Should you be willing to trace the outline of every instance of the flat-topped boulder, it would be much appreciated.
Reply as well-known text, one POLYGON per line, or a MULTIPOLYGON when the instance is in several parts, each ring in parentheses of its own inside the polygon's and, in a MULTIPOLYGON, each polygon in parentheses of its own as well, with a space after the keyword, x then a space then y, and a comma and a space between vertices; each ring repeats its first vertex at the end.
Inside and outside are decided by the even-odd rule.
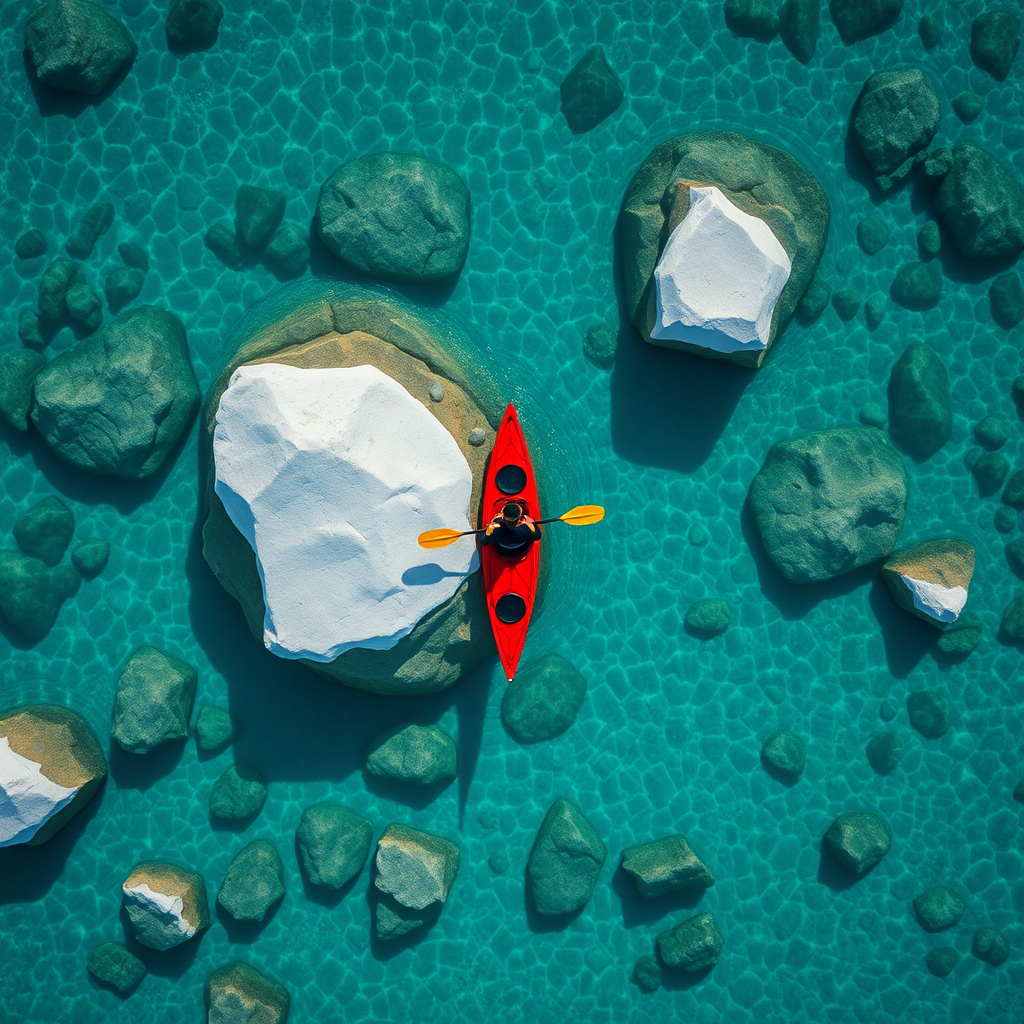
POLYGON ((955 622, 964 608, 975 564, 975 551, 973 545, 960 539, 951 538, 927 541, 894 553, 882 566, 882 576, 896 603, 903 609, 932 624, 942 628, 955 622))
POLYGON ((683 889, 705 889, 714 885, 714 878, 709 868, 696 854, 685 837, 679 834, 652 841, 628 848, 622 853, 622 869, 633 878, 641 895, 648 899, 683 889))
POLYGON ((242 324, 244 341, 212 388, 203 420, 209 451, 203 554, 224 587, 240 602, 251 630, 278 656, 299 659, 322 674, 360 689, 393 694, 432 692, 446 687, 494 651, 472 539, 427 552, 415 542, 421 531, 442 526, 470 529, 469 511, 477 509, 495 416, 481 407, 497 408, 487 377, 459 361, 455 342, 413 316, 404 306, 366 290, 308 280, 286 288, 242 324), (241 367, 240 382, 249 382, 272 403, 257 402, 250 415, 221 414, 235 403, 228 386, 241 367), (325 381, 326 404, 306 426, 293 422, 315 379, 325 381), (299 394, 288 384, 283 405, 267 381, 298 374, 299 394), (347 408, 336 402, 335 373, 354 382, 347 408), (258 444, 251 423, 263 423, 274 443, 258 444), (275 515, 277 522, 254 522, 246 507, 275 515), (298 453, 286 441, 289 434, 308 448, 298 453))
POLYGON ((699 974, 709 970, 719 961, 724 944, 724 940, 711 913, 703 913, 687 919, 656 937, 655 944, 659 959, 666 968, 688 974, 699 974))
POLYGON ((205 880, 202 876, 174 864, 163 862, 142 862, 137 864, 122 885, 123 901, 137 941, 153 949, 166 950, 187 941, 209 925, 210 919, 205 880))
POLYGON ((825 244, 830 216, 828 201, 818 182, 794 158, 777 149, 728 131, 683 135, 657 146, 638 170, 624 196, 620 219, 623 243, 627 311, 636 329, 651 343, 753 367, 759 366, 767 349, 788 322, 813 276, 825 244), (673 308, 683 316, 673 319, 673 308), (694 263, 692 252, 702 253, 694 263))
POLYGON ((417 545, 417 535, 433 522, 466 532, 473 471, 451 433, 399 383, 374 366, 305 368, 270 362, 238 367, 219 401, 213 441, 217 493, 236 528, 246 537, 256 554, 265 599, 264 644, 281 658, 329 662, 350 649, 389 650, 423 618, 453 596, 463 579, 479 567, 475 544, 462 542, 427 554, 417 545))
POLYGON ((68 709, 50 705, 35 705, 0 713, 0 848, 22 844, 38 845, 50 838, 89 802, 101 786, 107 771, 106 759, 93 731, 81 716, 68 709))
POLYGON ((449 784, 457 775, 457 747, 452 737, 440 726, 408 723, 391 728, 376 739, 367 760, 366 771, 371 776, 396 782, 426 787, 449 784))

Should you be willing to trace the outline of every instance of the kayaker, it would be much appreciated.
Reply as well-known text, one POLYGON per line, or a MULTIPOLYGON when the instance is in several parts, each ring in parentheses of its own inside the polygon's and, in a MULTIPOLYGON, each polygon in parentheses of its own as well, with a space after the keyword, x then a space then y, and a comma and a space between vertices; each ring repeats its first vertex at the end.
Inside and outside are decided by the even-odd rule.
POLYGON ((493 519, 480 537, 481 544, 493 544, 500 553, 517 556, 525 553, 533 543, 541 538, 541 529, 525 512, 522 506, 514 501, 509 501, 502 507, 502 512, 493 519))

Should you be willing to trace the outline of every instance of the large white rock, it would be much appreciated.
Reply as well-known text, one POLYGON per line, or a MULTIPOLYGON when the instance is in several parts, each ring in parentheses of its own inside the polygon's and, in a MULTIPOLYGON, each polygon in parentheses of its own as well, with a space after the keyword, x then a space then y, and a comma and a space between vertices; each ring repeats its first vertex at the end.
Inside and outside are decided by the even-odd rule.
POLYGON ((762 350, 767 348, 775 305, 790 276, 791 259, 766 222, 739 209, 715 186, 690 187, 690 208, 670 236, 654 272, 656 296, 656 317, 650 333, 652 338, 682 342, 724 353, 762 350))
POLYGON ((8 738, 4 735, 0 740, 0 848, 29 842, 44 824, 71 802, 79 789, 64 787, 54 782, 41 772, 42 764, 24 757, 11 749, 8 738))
POLYGON ((198 929, 184 917, 184 903, 181 897, 155 891, 146 883, 132 885, 127 882, 122 887, 125 907, 140 942, 155 949, 164 950, 171 948, 192 937, 198 929))
POLYGON ((901 578, 907 587, 915 608, 922 614, 939 623, 948 624, 956 621, 964 607, 968 596, 968 590, 961 586, 946 587, 939 583, 922 580, 901 573, 901 578))
POLYGON ((432 610, 448 600, 478 563, 475 544, 470 539, 430 552, 416 544, 420 532, 441 526, 470 531, 468 512, 473 478, 468 462, 448 430, 395 380, 373 366, 311 369, 268 363, 238 367, 219 401, 214 434, 215 488, 230 518, 255 551, 266 607, 264 638, 267 648, 283 658, 329 662, 350 648, 390 649, 432 610))

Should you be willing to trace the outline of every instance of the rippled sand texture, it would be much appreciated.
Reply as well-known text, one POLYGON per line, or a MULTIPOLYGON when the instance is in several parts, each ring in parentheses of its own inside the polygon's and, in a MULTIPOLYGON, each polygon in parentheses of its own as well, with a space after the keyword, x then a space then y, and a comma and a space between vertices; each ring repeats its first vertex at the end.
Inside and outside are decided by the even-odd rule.
POLYGON ((16 344, 15 311, 32 301, 44 261, 15 262, 13 240, 30 225, 45 231, 54 254, 88 202, 113 201, 118 219, 85 266, 94 286, 117 265, 116 242, 138 238, 153 258, 141 301, 165 303, 185 320, 200 385, 208 387, 243 311, 278 286, 265 269, 226 270, 202 244, 206 228, 231 212, 239 183, 285 189, 288 219, 310 222, 320 181, 343 161, 378 149, 417 150, 452 164, 472 188, 473 236, 465 270, 442 308, 507 384, 550 467, 549 506, 599 500, 610 509, 605 526, 548 534, 553 579, 524 659, 559 651, 583 670, 591 690, 576 725, 555 741, 520 749, 497 718, 503 683, 496 665, 447 695, 403 704, 344 691, 264 654, 206 568, 194 529, 198 483, 195 428, 168 473, 141 487, 85 477, 6 429, 0 447, 0 535, 32 501, 58 491, 76 511, 78 535, 110 538, 110 566, 66 605, 48 639, 28 650, 0 638, 4 700, 68 700, 105 736, 116 673, 138 643, 156 644, 200 667, 199 700, 228 705, 243 729, 234 749, 200 761, 193 745, 140 759, 114 752, 106 793, 49 845, 0 855, 0 991, 7 1024, 197 1021, 206 974, 228 959, 244 958, 289 986, 295 1021, 447 1020, 510 1024, 751 1020, 771 1022, 1018 1022, 1024 1012, 1020 808, 1008 795, 1020 776, 1019 652, 994 640, 1002 607, 1018 591, 993 524, 997 498, 980 499, 963 462, 976 420, 998 411, 1014 424, 1006 455, 1021 458, 1020 425, 1007 392, 1020 367, 1020 328, 1009 335, 990 321, 986 279, 943 250, 943 300, 924 315, 889 305, 883 325, 842 324, 831 307, 810 329, 794 324, 757 375, 645 347, 624 325, 614 273, 613 225, 624 186, 652 145, 680 131, 731 127, 790 150, 819 178, 834 209, 821 276, 833 285, 886 294, 897 267, 917 257, 916 234, 929 215, 913 187, 881 202, 844 142, 849 109, 870 72, 901 62, 922 62, 943 101, 943 136, 978 141, 1024 172, 1018 66, 1003 85, 972 67, 965 43, 981 0, 946 5, 947 34, 927 55, 915 27, 933 5, 911 0, 894 31, 845 48, 825 12, 817 55, 805 68, 780 44, 737 39, 725 28, 720 3, 302 3, 230 2, 212 51, 180 57, 165 50, 162 6, 127 0, 120 9, 141 50, 134 68, 109 98, 87 106, 32 95, 21 60, 22 4, 0 11, 4 73, 0 285, 3 345, 16 344), (872 570, 804 590, 785 585, 769 567, 742 506, 749 483, 774 438, 853 421, 865 401, 883 401, 889 365, 911 338, 928 339, 948 365, 957 409, 952 441, 924 465, 906 461, 913 488, 903 540, 954 531, 978 546, 970 606, 986 625, 981 647, 960 665, 937 662, 934 631, 897 610, 872 570), (350 804, 377 826, 399 819, 459 841, 463 865, 440 921, 419 944, 395 951, 371 945, 366 873, 338 902, 303 891, 292 835, 304 806, 327 797, 350 804), (88 949, 122 933, 118 886, 138 859, 169 858, 204 871, 213 895, 235 851, 263 836, 284 856, 288 894, 272 921, 256 933, 219 916, 199 942, 145 957, 152 973, 128 1001, 92 986, 84 969, 88 949), (727 944, 720 964, 700 983, 642 996, 628 977, 657 932, 691 913, 692 900, 642 905, 613 868, 623 847, 675 831, 683 831, 719 880, 697 906, 714 912, 727 944), (524 909, 523 873, 535 829, 556 795, 575 799, 610 849, 593 902, 567 927, 553 929, 524 909), (371 737, 387 725, 419 715, 458 733, 461 779, 431 804, 413 808, 365 785, 360 769, 371 737), (894 828, 893 850, 874 873, 848 889, 819 867, 819 838, 834 815, 860 805, 882 812, 894 828), (592 132, 574 138, 559 113, 558 83, 580 54, 600 41, 627 92, 623 108, 592 132), (265 811, 241 833, 210 828, 205 799, 233 755, 256 761, 270 782, 265 811), (803 780, 787 789, 757 763, 761 739, 778 724, 800 733, 810 755, 803 780), (912 918, 911 897, 942 882, 968 894, 968 911, 953 932, 929 937, 912 918), (955 726, 942 740, 923 740, 907 725, 906 694, 934 686, 951 696, 955 726), (892 776, 877 777, 862 753, 889 697, 907 755, 892 776), (704 644, 682 632, 685 609, 703 595, 727 599, 734 625, 704 644), (619 360, 610 375, 583 360, 581 334, 598 320, 622 325, 619 360), (1004 928, 1015 952, 996 970, 968 955, 974 926, 1004 928), (894 234, 874 258, 856 247, 855 224, 878 207, 894 234), (926 973, 924 952, 949 943, 966 957, 944 981, 926 973), (968 88, 985 96, 982 117, 965 128, 948 103, 968 88), (498 877, 486 862, 505 850, 511 869, 498 877))

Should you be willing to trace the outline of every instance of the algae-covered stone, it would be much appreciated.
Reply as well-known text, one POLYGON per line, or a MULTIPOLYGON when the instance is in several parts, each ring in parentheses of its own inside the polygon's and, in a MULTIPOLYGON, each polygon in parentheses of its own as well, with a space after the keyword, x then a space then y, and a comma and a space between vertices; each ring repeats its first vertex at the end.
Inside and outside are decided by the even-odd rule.
POLYGON ((892 773, 898 765, 903 755, 903 750, 897 735, 892 732, 880 732, 871 738, 866 745, 865 751, 867 759, 873 770, 879 775, 886 776, 892 773))
POLYGON ((933 348, 922 342, 912 342, 896 361, 890 374, 888 389, 890 432, 895 440, 917 459, 926 459, 943 447, 951 437, 953 409, 949 377, 945 365, 933 348))
POLYGON ((843 322, 849 322, 855 317, 861 306, 861 298, 858 292, 851 288, 844 288, 836 291, 832 294, 832 304, 837 314, 843 322))
POLYGON ((674 835, 628 848, 622 854, 622 869, 633 878, 641 895, 649 899, 682 889, 705 889, 714 885, 714 878, 709 868, 696 854, 684 836, 674 835))
POLYGON ((923 259, 937 255, 941 248, 941 237, 937 221, 929 220, 923 225, 918 234, 918 250, 923 259))
POLYGON ((613 364, 617 353, 617 334, 608 324, 601 323, 592 326, 586 331, 583 341, 583 351, 586 358, 599 367, 608 368, 613 364))
POLYGON ((282 899, 286 892, 283 881, 283 864, 277 851, 271 843, 262 839, 257 839, 247 845, 232 859, 217 896, 217 901, 235 920, 260 922, 264 920, 270 909, 282 899))
POLYGON ((1024 577, 1024 537, 1015 540, 1007 544, 1005 551, 1007 561, 1011 569, 1017 576, 1024 577))
POLYGON ((990 10, 979 15, 971 24, 970 52, 972 59, 977 66, 988 72, 999 81, 1004 81, 1009 73, 1020 46, 1020 16, 1008 10, 990 10))
POLYGON ((0 357, 0 412, 16 430, 25 431, 28 426, 28 415, 32 400, 32 390, 35 378, 46 363, 46 358, 37 352, 27 348, 9 350, 0 357))
POLYGON ((116 268, 106 278, 104 286, 105 296, 110 309, 116 312, 136 299, 141 292, 145 282, 145 274, 137 268, 116 268))
POLYGON ((114 207, 108 203, 98 203, 89 207, 82 215, 72 233, 66 241, 65 248, 69 255, 77 259, 86 259, 91 255, 96 243, 110 228, 114 219, 114 207))
POLYGON ((1018 325, 1024 318, 1024 286, 1019 275, 1012 271, 995 278, 990 287, 988 293, 993 321, 1006 330, 1010 330, 1018 325))
POLYGON ((374 884, 378 894, 376 909, 376 928, 378 937, 385 941, 396 939, 435 920, 449 895, 459 868, 460 852, 456 844, 437 836, 408 826, 392 823, 379 839, 375 859, 376 873, 374 884))
POLYGON ((1004 609, 1000 625, 1000 634, 1004 640, 1014 643, 1024 642, 1024 596, 1018 596, 1011 600, 1004 609))
POLYGON ((920 19, 918 26, 918 33, 923 45, 926 50, 932 50, 937 46, 945 32, 945 25, 941 18, 933 14, 927 14, 920 19))
POLYGON ((626 190, 619 219, 623 249, 623 264, 627 309, 631 322, 646 341, 665 344, 652 338, 651 329, 657 318, 657 300, 654 273, 672 230, 689 209, 690 186, 714 186, 738 211, 764 221, 791 261, 790 274, 773 310, 767 347, 749 351, 724 353, 674 340, 671 347, 707 358, 723 358, 752 368, 760 365, 766 351, 785 328, 813 277, 825 245, 830 219, 829 203, 817 180, 789 154, 732 132, 706 132, 676 136, 655 148, 640 167, 626 190))
POLYGON ((957 95, 952 101, 953 108, 958 117, 966 124, 972 123, 980 115, 982 108, 982 98, 975 93, 968 92, 957 95))
POLYGON ((904 308, 916 311, 923 311, 933 308, 938 304, 942 293, 942 275, 936 263, 912 262, 901 267, 894 278, 890 291, 891 298, 904 308))
POLYGON ((657 936, 655 942, 659 959, 666 968, 690 974, 697 974, 708 970, 718 963, 725 942, 711 913, 703 913, 686 920, 657 936))
POLYGON ((800 777, 806 764, 806 753, 803 741, 795 734, 786 730, 775 730, 765 739, 760 752, 762 763, 780 773, 788 779, 795 781, 800 777))
POLYGON ((331 803, 321 803, 305 808, 296 831, 296 838, 302 865, 311 884, 334 890, 340 890, 363 869, 372 842, 373 828, 367 819, 346 807, 331 803))
POLYGON ((561 107, 572 134, 581 134, 591 130, 612 114, 621 105, 624 95, 618 77, 609 64, 602 46, 596 45, 586 52, 567 74, 560 86, 561 107))
POLYGON ((74 263, 62 257, 57 257, 47 265, 40 280, 38 291, 38 306, 40 319, 53 323, 60 320, 68 314, 66 297, 69 287, 78 279, 79 269, 74 263))
POLYGON ((18 337, 26 347, 39 352, 47 346, 47 340, 43 334, 40 322, 40 315, 33 309, 26 307, 19 312, 17 330, 18 337))
POLYGON ((881 188, 886 189, 903 179, 922 158, 939 127, 940 115, 938 100, 929 77, 919 68, 900 68, 875 72, 868 78, 854 106, 851 125, 854 139, 869 164, 881 188))
POLYGON ((684 628, 691 634, 705 638, 710 638, 721 634, 728 628, 731 616, 728 604, 722 598, 706 598, 696 602, 689 607, 684 618, 684 628))
POLYGON ((60 498, 52 495, 43 499, 22 515, 14 524, 13 535, 23 553, 38 559, 51 566, 57 565, 66 551, 74 532, 74 514, 60 498))
POLYGON ((939 628, 944 628, 957 620, 966 602, 975 564, 975 550, 973 545, 961 539, 949 538, 927 541, 894 553, 882 567, 882 576, 894 600, 901 608, 939 628))
POLYGON ((31 415, 33 423, 59 457, 86 470, 134 479, 144 478, 156 473, 191 422, 199 405, 199 390, 190 361, 183 324, 175 315, 152 306, 139 306, 120 315, 49 363, 36 377, 31 415))
POLYGON ((368 774, 381 778, 424 786, 450 783, 457 775, 457 747, 451 736, 439 726, 411 723, 392 728, 376 740, 368 758, 366 768, 368 774))
POLYGON ((823 846, 843 869, 857 876, 863 876, 881 861, 891 848, 892 834, 886 822, 873 812, 860 811, 845 813, 835 818, 824 835, 823 846))
POLYGON ((544 915, 559 915, 571 913, 581 908, 590 900, 607 855, 606 846, 577 807, 565 799, 558 799, 548 810, 538 831, 527 866, 533 904, 538 913, 544 915))
POLYGON ((884 409, 879 403, 873 402, 867 402, 860 410, 858 414, 858 418, 861 424, 865 426, 874 427, 880 429, 885 426, 886 420, 886 414, 884 409))
POLYGON ((779 30, 782 41, 796 59, 805 64, 809 63, 814 54, 820 33, 820 17, 821 5, 820 0, 784 0, 779 12, 779 30))
POLYGON ((829 11, 844 43, 849 44, 860 41, 882 32, 894 25, 902 12, 904 0, 829 0, 829 11))
POLYGON ((237 191, 236 198, 235 235, 243 246, 256 250, 263 250, 279 226, 283 217, 287 198, 281 191, 242 184, 237 191))
POLYGON ((1014 531, 1018 525, 1018 514, 1016 510, 1007 506, 1001 506, 996 512, 993 518, 993 524, 997 532, 1007 534, 1014 531))
POLYGON ((926 967, 932 975, 941 978, 948 976, 960 961, 960 954, 952 947, 944 946, 930 949, 925 957, 926 967))
POLYGON ((105 10, 87 0, 47 0, 30 15, 25 25, 25 50, 40 82, 52 87, 91 96, 101 94, 115 77, 131 65, 137 53, 137 47, 124 25, 105 10))
POLYGON ((208 753, 220 750, 230 744, 234 738, 234 724, 229 712, 222 708, 212 705, 206 705, 200 709, 196 721, 196 736, 198 749, 208 753))
POLYGON ((973 434, 976 441, 987 448, 994 450, 1003 446, 1009 438, 1010 428, 1008 421, 1001 415, 988 415, 978 422, 973 429, 973 434))
POLYGON ((309 263, 309 236, 307 231, 293 222, 286 222, 276 231, 265 250, 263 258, 267 267, 281 279, 288 279, 300 276, 306 271, 309 263))
POLYGON ((971 951, 974 956, 992 966, 1000 966, 1008 959, 1010 951, 1009 943, 1005 935, 1000 931, 987 927, 977 928, 972 937, 971 951))
POLYGON ((71 318, 79 323, 89 332, 95 331, 100 325, 102 321, 102 304, 99 296, 88 283, 80 277, 70 285, 66 294, 66 302, 68 314, 71 318))
POLYGON ((637 960, 632 973, 631 980, 642 992, 651 993, 657 990, 661 983, 661 967, 656 957, 651 954, 646 954, 637 960))
POLYGON ((1001 499, 1003 503, 1015 509, 1024 509, 1024 470, 1016 470, 1009 476, 1001 499))
POLYGON ((967 905, 962 895, 947 887, 939 885, 920 892, 913 900, 913 908, 919 922, 926 931, 937 932, 953 926, 959 922, 967 905))
POLYGON ((886 298, 883 293, 878 292, 871 295, 865 302, 864 309, 865 321, 869 329, 873 331, 884 321, 887 305, 886 298))
POLYGON ((213 224, 204 235, 204 244, 224 265, 232 269, 241 269, 245 263, 245 259, 240 242, 230 222, 224 219, 213 224))
POLYGON ((774 0, 724 0, 724 16, 726 24, 736 35, 754 38, 763 41, 770 41, 778 31, 778 14, 774 0))
POLYGON ((799 583, 827 580, 889 555, 902 526, 907 497, 907 476, 898 455, 880 431, 864 426, 815 432, 774 444, 750 487, 750 502, 762 540, 771 559, 789 581, 799 583))
POLYGON ((551 739, 563 733, 573 724, 586 696, 586 680, 576 668, 561 656, 552 654, 531 662, 518 671, 515 678, 506 689, 501 702, 501 719, 508 733, 520 743, 531 743, 551 739))
POLYGON ((210 918, 206 884, 202 875, 169 862, 140 862, 133 869, 122 885, 123 900, 135 937, 141 944, 157 950, 165 950, 183 943, 209 926, 210 918))
POLYGON ((187 735, 189 721, 196 692, 198 671, 188 663, 149 646, 142 646, 135 651, 118 678, 115 694, 112 735, 122 748, 133 753, 146 753, 162 743, 183 738, 187 735))
POLYGON ((207 1012, 207 1024, 286 1024, 291 999, 286 988, 250 965, 236 961, 219 967, 209 975, 205 985, 204 996, 207 1012))
POLYGON ((141 981, 146 974, 145 964, 122 944, 115 942, 106 942, 90 952, 87 961, 87 969, 92 976, 102 983, 122 994, 130 993, 141 981))
POLYGON ((470 236, 470 195, 466 184, 450 166, 417 155, 387 152, 362 156, 345 164, 326 179, 319 193, 316 222, 325 246, 346 263, 366 273, 399 280, 438 280, 457 276, 465 262, 470 236))
POLYGON ((872 214, 859 222, 856 231, 857 240, 860 247, 867 255, 875 255, 886 245, 891 235, 891 229, 887 220, 877 214, 872 214))
POLYGON ((802 320, 809 323, 818 319, 824 311, 831 298, 831 289, 821 281, 813 280, 798 303, 797 311, 802 320))
POLYGON ((1003 455, 997 452, 986 452, 977 457, 971 468, 977 484, 979 495, 983 496, 990 496, 1000 490, 1010 470, 1009 460, 1003 455))
POLYGON ((216 0, 174 0, 168 12, 165 23, 165 32, 169 46, 182 50, 195 50, 208 48, 216 41, 220 22, 223 17, 223 6, 216 0))
POLYGON ((0 713, 0 847, 22 844, 38 845, 49 839, 89 802, 101 786, 107 771, 106 759, 93 731, 82 717, 69 709, 51 705, 36 705, 18 708, 0 713))
POLYGON ((964 613, 955 622, 944 629, 938 640, 937 647, 942 653, 954 657, 962 657, 972 652, 979 645, 983 631, 982 621, 975 615, 964 613))
POLYGON ((211 791, 209 801, 209 810, 212 818, 239 821, 254 818, 263 807, 267 796, 267 786, 261 772, 250 762, 239 762, 227 768, 216 781, 211 791))
POLYGON ((916 691, 909 695, 907 701, 908 713, 911 725, 925 738, 937 739, 944 735, 950 728, 952 713, 952 707, 947 697, 934 691, 916 691))
POLYGON ((1024 189, 1015 173, 986 151, 968 142, 960 142, 954 147, 952 165, 935 196, 936 209, 962 255, 969 257, 1015 256, 1024 251, 1024 189))
POLYGON ((46 239, 42 232, 37 229, 31 229, 18 236, 15 245, 15 254, 19 260, 35 259, 45 255, 47 248, 46 239))
POLYGON ((49 567, 40 560, 12 551, 0 551, 0 615, 25 639, 34 644, 42 640, 51 630, 64 602, 77 593, 82 579, 68 566, 49 567))
POLYGON ((99 538, 88 538, 75 546, 71 554, 71 561, 74 567, 85 580, 92 580, 102 572, 106 565, 109 558, 109 546, 108 542, 99 538))

